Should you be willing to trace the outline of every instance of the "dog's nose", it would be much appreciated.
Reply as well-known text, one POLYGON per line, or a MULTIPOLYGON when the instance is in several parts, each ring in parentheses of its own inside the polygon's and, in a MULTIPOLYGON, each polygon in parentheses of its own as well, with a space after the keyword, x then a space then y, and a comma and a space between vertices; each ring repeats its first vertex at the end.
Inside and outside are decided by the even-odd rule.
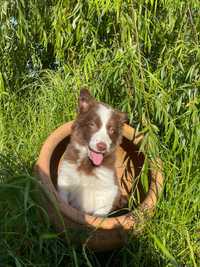
POLYGON ((98 150, 98 151, 102 152, 106 150, 107 146, 106 143, 102 142, 100 142, 96 144, 96 146, 98 150))

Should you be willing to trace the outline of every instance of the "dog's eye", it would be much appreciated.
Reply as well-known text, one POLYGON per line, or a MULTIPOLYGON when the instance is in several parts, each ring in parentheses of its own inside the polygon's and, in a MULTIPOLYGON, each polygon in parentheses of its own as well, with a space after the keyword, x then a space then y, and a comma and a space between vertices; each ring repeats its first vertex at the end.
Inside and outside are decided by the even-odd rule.
POLYGON ((89 127, 93 128, 97 127, 96 126, 95 122, 92 121, 88 123, 89 127))
POLYGON ((115 133, 115 131, 114 127, 110 127, 109 130, 109 134, 111 134, 111 135, 115 133))

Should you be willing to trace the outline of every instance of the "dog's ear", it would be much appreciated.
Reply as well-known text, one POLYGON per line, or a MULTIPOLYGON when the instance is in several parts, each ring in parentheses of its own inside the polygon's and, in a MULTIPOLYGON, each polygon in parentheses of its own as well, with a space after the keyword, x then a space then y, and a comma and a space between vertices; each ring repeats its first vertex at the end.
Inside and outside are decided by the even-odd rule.
POLYGON ((120 118, 120 121, 123 123, 127 123, 128 121, 128 114, 124 112, 118 111, 118 114, 120 118))
POLYGON ((85 87, 81 89, 80 92, 78 103, 78 111, 79 113, 83 112, 87 112, 89 108, 94 101, 94 99, 91 95, 88 89, 88 88, 85 87))

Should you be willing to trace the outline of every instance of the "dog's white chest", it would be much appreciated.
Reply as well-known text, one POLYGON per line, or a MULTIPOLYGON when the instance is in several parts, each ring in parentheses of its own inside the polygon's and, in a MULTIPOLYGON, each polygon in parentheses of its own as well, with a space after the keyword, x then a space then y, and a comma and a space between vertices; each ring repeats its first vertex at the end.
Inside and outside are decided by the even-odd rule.
POLYGON ((112 210, 113 204, 118 194, 118 188, 115 182, 115 171, 102 166, 96 167, 94 175, 86 175, 85 172, 77 170, 77 165, 69 162, 63 159, 60 166, 58 176, 58 189, 60 194, 62 198, 73 206, 83 211, 91 214, 100 215, 106 215, 112 210))

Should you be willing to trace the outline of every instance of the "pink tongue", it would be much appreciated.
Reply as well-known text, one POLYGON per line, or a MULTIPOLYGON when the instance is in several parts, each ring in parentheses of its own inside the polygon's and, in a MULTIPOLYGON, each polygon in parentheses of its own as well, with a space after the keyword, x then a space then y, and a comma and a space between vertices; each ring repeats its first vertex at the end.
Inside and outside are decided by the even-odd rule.
POLYGON ((94 152, 95 151, 90 151, 89 156, 89 157, 92 161, 94 165, 98 166, 102 163, 103 159, 103 154, 94 152))

